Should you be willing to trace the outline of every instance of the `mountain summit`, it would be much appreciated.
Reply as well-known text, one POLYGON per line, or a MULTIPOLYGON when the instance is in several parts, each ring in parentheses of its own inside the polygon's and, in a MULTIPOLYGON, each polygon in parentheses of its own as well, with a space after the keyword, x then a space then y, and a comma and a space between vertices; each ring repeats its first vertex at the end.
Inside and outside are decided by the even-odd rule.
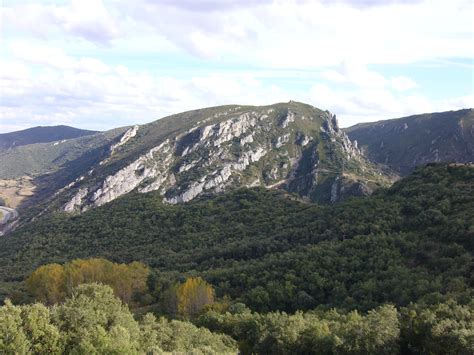
POLYGON ((336 201, 352 195, 362 195, 370 193, 373 188, 387 183, 388 178, 362 156, 357 147, 338 126, 336 116, 330 113, 302 103, 291 102, 265 106, 223 106, 191 111, 164 118, 149 124, 129 128, 111 148, 109 156, 73 182, 61 193, 64 211, 83 211, 95 206, 99 206, 132 191, 142 192, 159 191, 165 203, 173 204, 187 202, 201 195, 217 193, 236 187, 265 186, 269 188, 280 188, 312 201, 336 201))

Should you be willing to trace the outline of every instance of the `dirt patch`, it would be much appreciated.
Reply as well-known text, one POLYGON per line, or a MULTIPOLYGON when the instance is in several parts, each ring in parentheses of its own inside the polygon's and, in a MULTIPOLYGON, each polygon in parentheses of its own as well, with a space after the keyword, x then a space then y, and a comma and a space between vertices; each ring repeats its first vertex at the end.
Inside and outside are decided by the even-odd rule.
POLYGON ((0 180, 0 200, 3 200, 3 205, 12 208, 16 208, 24 199, 33 195, 34 193, 35 187, 32 183, 32 178, 28 176, 24 176, 20 178, 15 180, 0 180))

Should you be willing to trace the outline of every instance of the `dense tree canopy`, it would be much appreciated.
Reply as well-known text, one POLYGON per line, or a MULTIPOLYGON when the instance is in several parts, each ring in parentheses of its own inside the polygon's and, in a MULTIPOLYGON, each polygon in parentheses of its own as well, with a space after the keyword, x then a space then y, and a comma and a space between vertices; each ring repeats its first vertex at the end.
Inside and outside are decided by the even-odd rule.
POLYGON ((131 353, 170 351, 233 352, 239 348, 242 353, 278 353, 377 354, 381 353, 426 354, 470 354, 474 352, 473 288, 472 255, 474 244, 474 170, 471 166, 429 165, 401 180, 388 190, 379 191, 369 198, 358 198, 328 206, 306 203, 281 192, 261 189, 242 189, 224 195, 177 206, 163 205, 156 194, 133 194, 78 216, 53 215, 23 227, 0 240, 0 291, 18 301, 27 301, 22 289, 51 307, 38 304, 14 306, 8 301, 0 310, 0 352, 15 348, 20 353, 41 353, 46 348, 60 351, 117 352, 118 345, 131 353), (114 294, 134 308, 139 316, 150 310, 154 311, 137 322, 114 294), (188 322, 164 319, 163 315, 187 319, 208 329, 199 328, 188 322), (111 287, 92 285, 74 286, 90 282, 100 282, 111 287))
POLYGON ((175 320, 169 321, 163 318, 158 320, 151 314, 147 314, 140 322, 136 321, 129 310, 113 293, 111 287, 95 284, 84 284, 73 289, 72 296, 66 299, 64 303, 54 307, 47 307, 39 303, 22 306, 13 306, 9 300, 0 309, 0 353, 13 354, 144 354, 168 352, 221 353, 237 353, 236 343, 231 337, 212 333, 208 329, 198 328, 190 323, 175 320))
POLYGON ((130 303, 133 297, 144 293, 147 289, 147 280, 149 273, 149 268, 140 262, 133 262, 129 264, 117 264, 104 259, 96 259, 77 259, 63 265, 55 264, 48 264, 40 267, 31 274, 26 280, 26 287, 29 293, 33 296, 35 300, 49 304, 53 304, 60 301, 70 294, 75 286, 85 283, 99 282, 111 286, 117 296, 124 302, 130 303))
POLYGON ((68 262, 78 257, 103 257, 119 263, 141 261, 152 269, 148 284, 157 302, 171 286, 189 277, 200 276, 213 285, 218 297, 228 295, 245 303, 255 311, 283 310, 289 312, 311 309, 318 306, 368 310, 388 302, 401 306, 418 301, 435 303, 452 298, 464 304, 472 298, 472 275, 471 270, 474 230, 474 168, 465 166, 433 165, 418 170, 386 191, 380 191, 369 198, 359 198, 329 206, 322 206, 298 201, 278 191, 260 189, 240 190, 225 195, 176 206, 163 205, 154 193, 128 196, 78 216, 55 215, 24 227, 0 240, 0 289, 7 296, 9 290, 37 267, 44 264, 68 262))

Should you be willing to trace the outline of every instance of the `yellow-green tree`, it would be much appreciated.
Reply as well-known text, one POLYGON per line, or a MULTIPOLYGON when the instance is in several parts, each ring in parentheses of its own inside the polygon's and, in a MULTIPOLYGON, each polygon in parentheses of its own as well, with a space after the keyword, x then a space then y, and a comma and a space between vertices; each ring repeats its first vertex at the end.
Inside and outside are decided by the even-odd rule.
POLYGON ((124 302, 129 303, 133 300, 133 296, 137 294, 144 293, 147 289, 147 280, 149 273, 149 268, 144 264, 137 262, 133 262, 130 264, 118 264, 102 258, 93 258, 91 259, 77 259, 63 265, 55 264, 44 265, 31 274, 26 281, 26 286, 29 293, 34 296, 36 300, 49 304, 57 303, 70 294, 75 286, 86 283, 99 283, 111 286, 115 294, 124 302))
POLYGON ((26 286, 29 292, 38 300, 47 304, 53 304, 63 299, 66 295, 66 280, 64 268, 58 264, 49 264, 40 267, 32 273, 26 281, 26 286))
POLYGON ((191 317, 196 315, 204 308, 214 303, 214 290, 212 286, 200 277, 192 277, 187 279, 184 283, 175 287, 175 304, 177 313, 184 317, 191 317))

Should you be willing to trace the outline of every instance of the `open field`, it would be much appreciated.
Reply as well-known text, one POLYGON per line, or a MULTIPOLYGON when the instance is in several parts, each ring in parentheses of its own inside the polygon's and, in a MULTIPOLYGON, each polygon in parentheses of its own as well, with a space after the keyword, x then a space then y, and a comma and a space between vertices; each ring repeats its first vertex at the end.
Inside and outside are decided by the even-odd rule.
POLYGON ((3 204, 8 207, 15 208, 26 198, 34 194, 35 187, 32 183, 31 178, 27 176, 24 176, 20 178, 15 180, 0 180, 0 199, 3 200, 3 204))

